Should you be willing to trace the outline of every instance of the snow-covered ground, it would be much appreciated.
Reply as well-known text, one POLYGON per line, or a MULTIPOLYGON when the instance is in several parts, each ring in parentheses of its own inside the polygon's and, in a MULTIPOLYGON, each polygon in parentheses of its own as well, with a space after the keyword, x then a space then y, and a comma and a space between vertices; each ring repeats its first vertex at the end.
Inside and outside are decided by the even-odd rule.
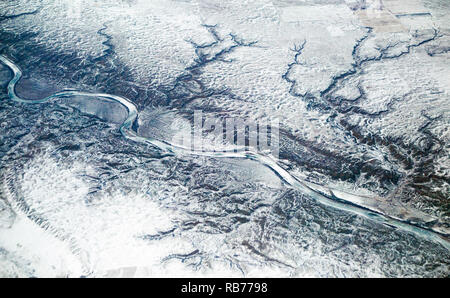
MULTIPOLYGON (((24 98, 40 98, 67 88, 120 95, 135 103, 139 110, 137 133, 170 141, 175 130, 192 121, 193 110, 202 110, 205 115, 219 117, 239 117, 252 122, 280 119, 280 166, 315 190, 394 217, 421 223, 448 240, 449 220, 450 56, 450 3, 445 0, 376 0, 220 1, 70 0, 46 1, 20 0, 0 2, 0 52, 22 68, 24 76, 15 90, 24 98)), ((322 205, 303 193, 290 188, 270 170, 254 161, 185 156, 177 157, 162 156, 153 147, 126 141, 117 131, 126 114, 118 105, 78 97, 38 106, 22 105, 8 101, 5 87, 12 73, 1 63, 0 144, 1 172, 0 223, 0 276, 119 276, 123 275, 168 276, 181 275, 240 276, 449 276, 449 251, 436 242, 322 205)))

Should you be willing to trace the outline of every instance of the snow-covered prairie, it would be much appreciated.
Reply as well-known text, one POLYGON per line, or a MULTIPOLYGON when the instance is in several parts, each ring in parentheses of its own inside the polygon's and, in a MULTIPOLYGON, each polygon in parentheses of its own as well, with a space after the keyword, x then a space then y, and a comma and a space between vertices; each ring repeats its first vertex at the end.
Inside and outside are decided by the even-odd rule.
POLYGON ((27 99, 39 99, 65 89, 112 94, 126 98, 137 107, 139 115, 133 127, 139 136, 154 137, 169 143, 175 135, 189 131, 195 109, 215 118, 238 118, 255 123, 278 119, 280 148, 276 165, 312 190, 310 194, 292 186, 258 160, 185 155, 167 155, 151 145, 129 141, 119 133, 119 125, 126 119, 126 111, 119 104, 78 96, 35 105, 20 104, 9 100, 6 87, 12 76, 10 69, 0 62, 0 276, 353 276, 449 276, 450 111, 450 3, 446 0, 255 0, 249 1, 183 0, 20 0, 0 2, 0 54, 14 62, 24 73, 16 88, 17 95, 27 99), (325 204, 313 196, 314 191, 321 197, 372 210, 399 223, 394 227, 374 218, 325 204))

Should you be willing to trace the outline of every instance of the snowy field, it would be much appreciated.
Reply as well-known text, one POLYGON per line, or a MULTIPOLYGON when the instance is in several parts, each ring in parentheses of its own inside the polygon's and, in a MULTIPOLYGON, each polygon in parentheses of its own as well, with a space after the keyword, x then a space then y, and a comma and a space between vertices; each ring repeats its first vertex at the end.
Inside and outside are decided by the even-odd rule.
MULTIPOLYGON (((0 55, 22 70, 22 76, 13 89, 17 97, 32 101, 69 89, 82 92, 76 95, 59 97, 40 104, 18 103, 8 91, 15 73, 4 61, 0 65, 0 277, 100 277, 109 276, 192 277, 448 277, 450 270, 450 2, 446 0, 256 0, 248 1, 182 0, 8 0, 0 2, 0 55), (155 143, 138 141, 142 138, 159 140, 171 148, 176 137, 189 135, 196 110, 217 119, 239 118, 252 123, 279 121, 279 153, 277 157, 263 155, 240 157, 170 152, 155 143), (86 93, 113 95, 124 99, 136 108, 137 118, 129 128, 132 138, 120 130, 130 113, 120 102, 82 95, 86 93)), ((218 149, 218 137, 205 131, 208 150, 218 149)))

